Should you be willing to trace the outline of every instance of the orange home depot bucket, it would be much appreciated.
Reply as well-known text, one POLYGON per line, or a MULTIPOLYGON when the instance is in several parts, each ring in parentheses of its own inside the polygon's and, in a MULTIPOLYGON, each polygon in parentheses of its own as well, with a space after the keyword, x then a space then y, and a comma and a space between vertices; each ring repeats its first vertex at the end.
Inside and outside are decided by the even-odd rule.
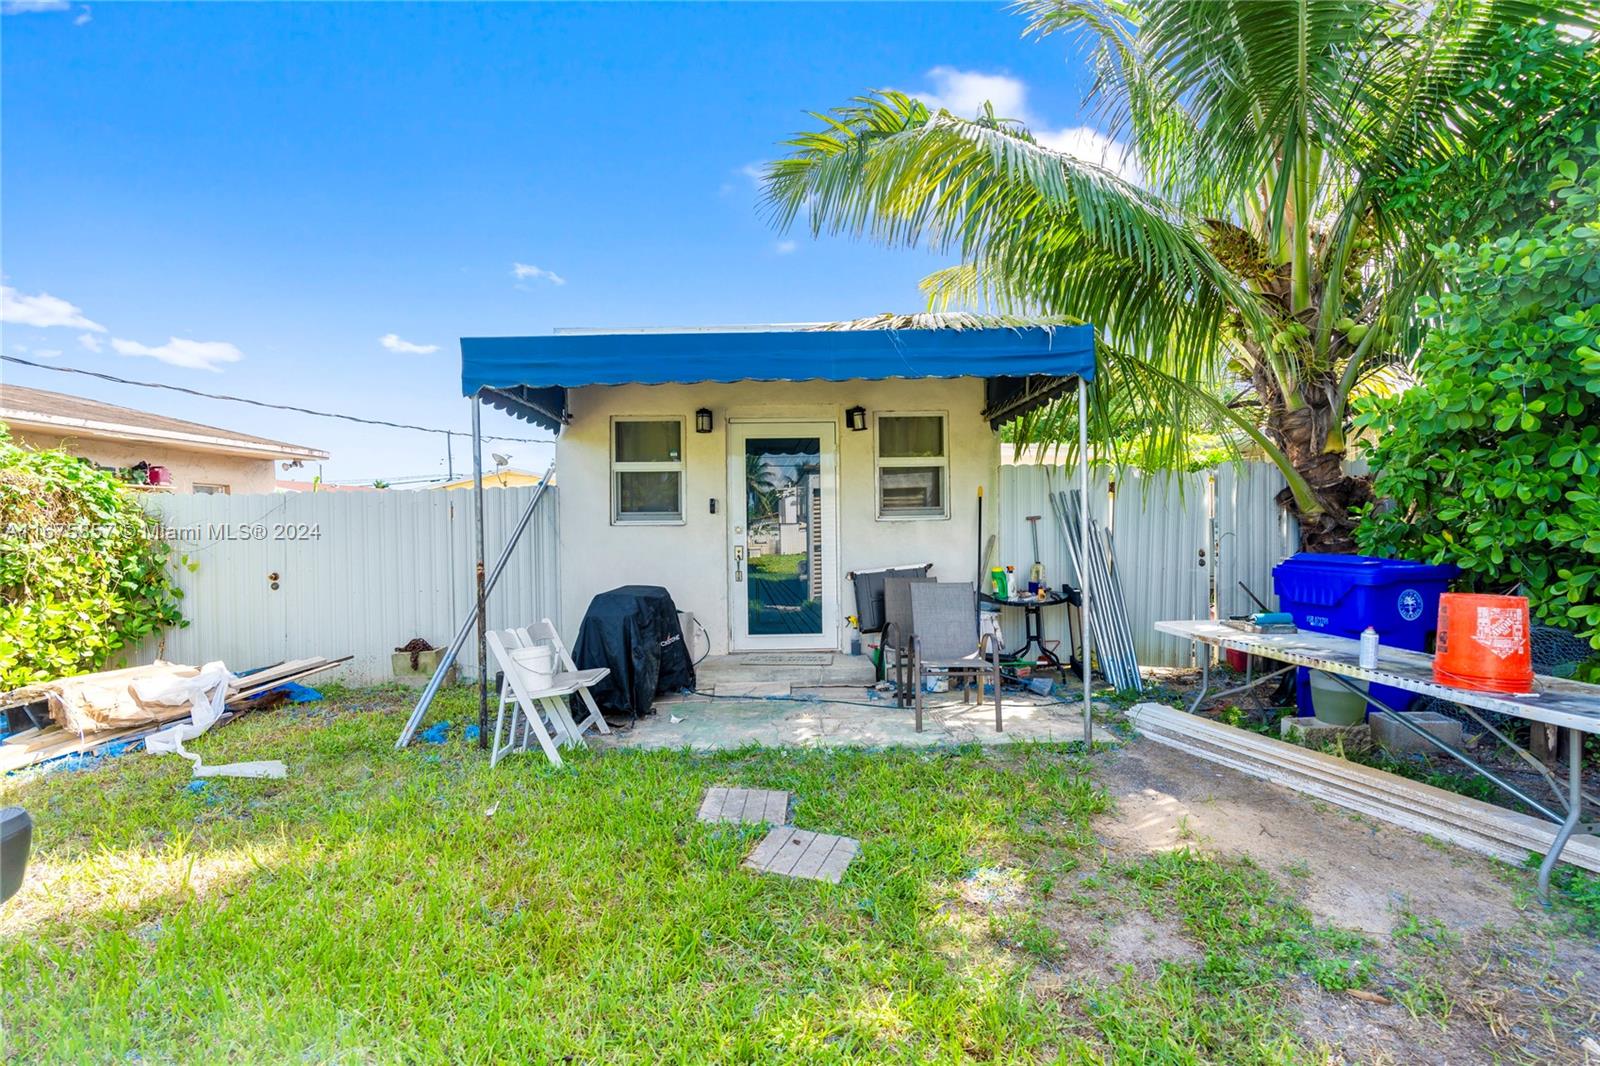
POLYGON ((1447 593, 1440 597, 1434 676, 1437 683, 1477 690, 1524 694, 1532 690, 1533 674, 1531 659, 1529 606, 1526 597, 1447 593))

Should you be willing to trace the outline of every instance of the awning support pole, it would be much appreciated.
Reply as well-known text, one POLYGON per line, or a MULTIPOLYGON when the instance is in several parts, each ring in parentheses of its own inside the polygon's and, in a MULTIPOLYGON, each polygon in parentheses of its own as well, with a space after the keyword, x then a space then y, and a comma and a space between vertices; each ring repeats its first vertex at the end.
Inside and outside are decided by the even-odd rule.
POLYGON ((1091 625, 1091 592, 1087 572, 1091 546, 1089 510, 1090 490, 1088 439, 1088 406, 1084 379, 1080 377, 1077 384, 1080 476, 1081 497, 1083 504, 1080 514, 1081 557, 1085 563, 1085 573, 1081 575, 1082 623, 1083 731, 1086 747, 1093 744, 1092 710, 1091 625))
MULTIPOLYGON (((396 745, 398 751, 409 744, 450 668, 455 662, 475 626, 477 615, 475 608, 467 613, 432 677, 420 697, 404 730, 396 745)), ((492 592, 536 512, 546 488, 551 483, 555 469, 552 463, 538 485, 511 533, 485 583, 485 596, 492 592)))
POLYGON ((474 482, 475 567, 476 619, 479 709, 478 721, 480 749, 488 750, 488 706, 486 596, 484 495, 482 461, 481 398, 480 394, 473 397, 471 425, 472 437, 472 462, 474 482))

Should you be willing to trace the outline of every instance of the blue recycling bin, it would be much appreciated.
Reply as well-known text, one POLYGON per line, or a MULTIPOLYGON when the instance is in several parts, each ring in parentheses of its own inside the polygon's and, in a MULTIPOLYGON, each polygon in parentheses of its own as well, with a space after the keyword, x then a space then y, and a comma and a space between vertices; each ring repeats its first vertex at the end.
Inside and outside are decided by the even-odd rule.
MULTIPOLYGON (((1426 652, 1436 631, 1439 598, 1460 570, 1452 564, 1436 565, 1368 556, 1301 552, 1274 567, 1273 578, 1280 610, 1290 614, 1298 628, 1357 639, 1367 626, 1375 628, 1383 645, 1426 652)), ((1386 686, 1373 685, 1370 694, 1396 710, 1405 710, 1416 694, 1386 686)), ((1297 672, 1297 706, 1302 717, 1313 713, 1307 668, 1297 672)))

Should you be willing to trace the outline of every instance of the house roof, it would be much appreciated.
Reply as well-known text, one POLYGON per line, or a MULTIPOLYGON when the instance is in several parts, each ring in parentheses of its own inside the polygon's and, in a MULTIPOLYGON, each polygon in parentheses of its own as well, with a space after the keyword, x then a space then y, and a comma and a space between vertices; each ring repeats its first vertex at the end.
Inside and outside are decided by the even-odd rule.
POLYGON ((329 456, 325 451, 301 445, 265 438, 59 393, 5 384, 0 386, 0 420, 18 430, 45 432, 68 438, 86 438, 134 441, 227 455, 273 459, 326 460, 329 456))
POLYGON ((1092 380, 1095 369, 1093 328, 1085 325, 976 325, 970 316, 887 316, 850 323, 815 325, 559 332, 553 335, 461 339, 463 395, 479 395, 499 409, 556 431, 568 420, 567 389, 591 385, 823 380, 829 381, 982 377, 987 383, 984 416, 997 426, 1062 395, 1077 380, 1092 380))

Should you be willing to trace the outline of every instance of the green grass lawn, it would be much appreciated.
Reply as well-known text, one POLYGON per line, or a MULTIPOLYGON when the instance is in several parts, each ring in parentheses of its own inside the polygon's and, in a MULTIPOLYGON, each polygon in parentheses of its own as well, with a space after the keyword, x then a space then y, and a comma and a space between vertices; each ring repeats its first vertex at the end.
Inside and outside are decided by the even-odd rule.
MULTIPOLYGON (((1256 867, 1180 853, 1112 862, 1095 843, 1093 820, 1109 806, 1082 751, 1060 746, 912 751, 577 752, 561 772, 532 757, 513 757, 494 773, 456 729, 448 743, 392 751, 409 695, 387 690, 345 693, 325 703, 252 715, 196 743, 208 761, 281 757, 291 765, 287 781, 218 780, 194 791, 183 759, 129 754, 93 770, 5 780, 0 802, 27 804, 39 824, 29 886, 0 912, 0 1002, 8 1057, 25 1062, 996 1061, 1219 1063, 1325 1061, 1297 1032, 1280 990, 1297 980, 1336 990, 1365 983, 1373 965, 1362 939, 1317 926, 1256 867), (796 825, 859 837, 863 850, 839 886, 750 874, 739 866, 761 830, 699 825, 694 817, 703 789, 716 783, 792 790, 796 825), (1094 925, 1104 907, 1135 908, 1180 927, 1200 952, 1147 973, 1040 982, 1066 955, 1061 915, 1094 925), (1021 894, 1004 912, 975 907, 961 893, 976 871, 1010 870, 1021 894)), ((441 713, 459 723, 472 715, 467 692, 445 694, 441 713)))

